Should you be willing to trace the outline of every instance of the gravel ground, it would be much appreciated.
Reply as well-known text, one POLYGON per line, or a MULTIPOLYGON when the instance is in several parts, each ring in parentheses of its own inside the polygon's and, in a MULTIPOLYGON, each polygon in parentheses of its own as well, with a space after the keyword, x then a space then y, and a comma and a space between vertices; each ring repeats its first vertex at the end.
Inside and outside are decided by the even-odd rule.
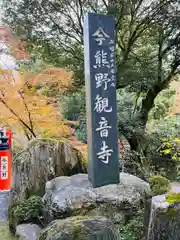
POLYGON ((17 238, 11 235, 8 228, 8 211, 9 195, 9 191, 0 191, 0 240, 17 240, 17 238))
POLYGON ((8 217, 8 211, 9 195, 9 191, 0 191, 0 221, 7 221, 8 217))

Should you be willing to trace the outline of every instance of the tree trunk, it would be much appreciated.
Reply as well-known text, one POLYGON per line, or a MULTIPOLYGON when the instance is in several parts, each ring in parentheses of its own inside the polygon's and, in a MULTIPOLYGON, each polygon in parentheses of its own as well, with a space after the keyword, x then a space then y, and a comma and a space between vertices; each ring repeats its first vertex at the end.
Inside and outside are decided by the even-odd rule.
MULTIPOLYGON (((149 112, 151 111, 154 106, 154 103, 155 99, 162 90, 166 88, 172 77, 171 73, 166 80, 166 81, 159 83, 156 84, 150 89, 148 91, 145 98, 142 100, 142 104, 140 112, 138 117, 138 121, 141 128, 142 132, 144 131, 145 133, 145 130, 148 119, 149 112)), ((131 134, 131 137, 127 138, 130 144, 132 150, 137 151, 139 151, 139 146, 141 139, 136 135, 136 131, 131 134)))

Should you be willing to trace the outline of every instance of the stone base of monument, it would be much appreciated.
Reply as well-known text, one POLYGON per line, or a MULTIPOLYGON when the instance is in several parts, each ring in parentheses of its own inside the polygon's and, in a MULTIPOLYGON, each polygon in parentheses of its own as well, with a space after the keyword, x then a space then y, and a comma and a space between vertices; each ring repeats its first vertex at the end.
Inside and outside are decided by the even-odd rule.
POLYGON ((43 198, 44 204, 44 219, 43 223, 44 227, 42 230, 37 226, 33 224, 23 224, 16 227, 16 235, 20 237, 20 239, 34 240, 38 238, 39 240, 56 239, 83 239, 104 239, 119 240, 120 238, 119 232, 120 228, 119 224, 123 223, 136 213, 137 209, 144 206, 145 199, 150 193, 150 189, 149 184, 138 178, 132 175, 124 173, 120 173, 121 184, 112 184, 94 189, 88 179, 88 174, 79 174, 68 177, 66 176, 58 177, 46 183, 46 192, 43 198))
POLYGON ((46 224, 46 228, 42 230, 40 240, 48 239, 51 233, 55 234, 53 240, 57 234, 63 234, 68 233, 70 237, 76 226, 82 229, 82 233, 89 237, 81 239, 97 239, 95 238, 87 238, 92 236, 103 237, 99 239, 121 239, 117 235, 116 229, 119 229, 119 224, 123 223, 139 209, 144 204, 146 196, 150 195, 150 189, 149 184, 132 175, 124 173, 120 173, 120 184, 112 184, 96 188, 92 187, 87 174, 80 174, 69 177, 64 176, 62 177, 58 177, 46 183, 46 192, 43 198, 44 204, 46 211, 44 215, 46 224))
MULTIPOLYGON (((149 216, 149 220, 148 225, 147 224, 147 220, 145 225, 147 226, 148 226, 147 231, 147 236, 146 240, 180 240, 180 203, 170 204, 165 201, 166 197, 165 193, 164 195, 154 196, 151 201, 151 203, 148 199, 147 206, 147 216, 149 216)), ((180 193, 180 184, 174 183, 173 182, 171 192, 173 192, 180 193)))
POLYGON ((116 223, 120 222, 125 219, 125 217, 132 213, 135 209, 139 207, 147 194, 149 194, 150 190, 148 183, 145 182, 135 176, 124 173, 120 173, 120 184, 112 184, 104 186, 97 188, 93 188, 89 182, 87 174, 80 174, 69 177, 58 177, 46 183, 46 193, 43 199, 45 205, 47 209, 47 219, 53 220, 59 218, 64 218, 72 216, 79 215, 102 216, 109 217, 116 223))

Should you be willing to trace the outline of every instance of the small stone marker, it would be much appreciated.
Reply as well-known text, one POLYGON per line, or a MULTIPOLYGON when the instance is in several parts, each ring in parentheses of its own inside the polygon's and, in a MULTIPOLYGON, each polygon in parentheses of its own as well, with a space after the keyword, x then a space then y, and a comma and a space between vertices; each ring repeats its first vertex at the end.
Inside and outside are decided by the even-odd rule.
POLYGON ((109 16, 92 13, 88 13, 85 17, 84 26, 84 52, 85 70, 86 92, 87 125, 88 137, 88 175, 93 187, 99 187, 105 185, 119 183, 119 174, 118 151, 117 126, 116 92, 116 77, 115 54, 115 21, 113 16, 109 16))

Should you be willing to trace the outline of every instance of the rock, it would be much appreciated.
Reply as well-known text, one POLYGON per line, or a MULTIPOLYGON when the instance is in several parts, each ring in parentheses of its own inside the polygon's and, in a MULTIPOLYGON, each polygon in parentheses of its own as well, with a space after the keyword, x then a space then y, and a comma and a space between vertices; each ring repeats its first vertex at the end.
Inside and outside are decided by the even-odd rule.
POLYGON ((38 195, 43 196, 45 192, 45 183, 54 177, 67 175, 69 176, 78 173, 85 173, 87 172, 83 156, 80 152, 71 145, 65 142, 59 140, 51 139, 36 139, 29 143, 28 147, 18 154, 14 160, 13 165, 13 170, 12 187, 10 193, 10 208, 14 205, 23 200, 28 198, 33 195, 38 195))
POLYGON ((166 205, 166 203, 165 203, 160 207, 159 207, 155 210, 151 216, 152 217, 152 221, 149 230, 149 232, 147 240, 179 240, 180 238, 180 203, 175 203, 174 205, 170 206, 166 205))
POLYGON ((89 217, 74 217, 72 218, 68 218, 63 220, 59 220, 53 221, 44 231, 43 229, 41 233, 40 234, 39 240, 67 240, 80 239, 84 240, 85 239, 89 240, 96 239, 103 239, 120 240, 120 235, 119 237, 118 231, 109 219, 101 217, 95 218, 89 217))
POLYGON ((99 216, 104 216, 110 218, 114 223, 118 223, 125 220, 126 216, 131 215, 133 211, 139 207, 144 200, 146 196, 150 194, 149 184, 136 177, 125 173, 120 173, 120 179, 121 183, 109 185, 97 188, 92 188, 90 183, 88 180, 88 174, 79 174, 69 177, 59 177, 47 182, 46 187, 46 193, 43 199, 47 212, 45 218, 48 221, 61 218, 62 219, 67 217, 80 215, 99 216))
MULTIPOLYGON (((150 215, 148 231, 147 236, 147 240, 179 240, 180 238, 180 203, 178 202, 171 204, 167 202, 166 201, 166 194, 155 196, 152 199, 150 207, 150 215)), ((176 193, 180 193, 180 184, 176 183, 172 183, 171 190, 171 194, 176 193)))
POLYGON ((19 239, 20 240, 37 240, 38 237, 40 233, 41 229, 40 227, 34 224, 20 224, 22 225, 18 225, 16 229, 16 235, 19 239))

